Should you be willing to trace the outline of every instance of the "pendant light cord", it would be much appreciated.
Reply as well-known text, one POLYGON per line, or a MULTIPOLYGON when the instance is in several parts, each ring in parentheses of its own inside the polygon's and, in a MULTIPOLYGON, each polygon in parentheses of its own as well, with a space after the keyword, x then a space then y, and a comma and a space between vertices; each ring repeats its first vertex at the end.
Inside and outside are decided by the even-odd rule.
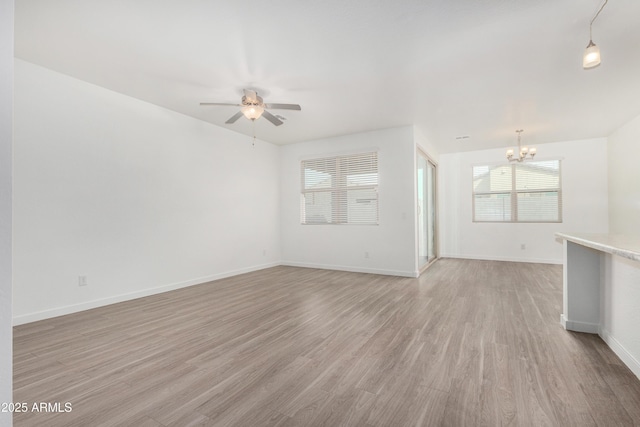
POLYGON ((517 139, 518 141, 518 146, 519 154, 520 154, 522 150, 521 147, 521 133, 524 131, 522 130, 516 130, 516 131, 518 135, 517 139))
POLYGON ((607 4, 608 0, 605 0, 593 18, 590 23, 590 40, 592 40, 592 27, 593 23, 599 15, 605 6, 607 4))

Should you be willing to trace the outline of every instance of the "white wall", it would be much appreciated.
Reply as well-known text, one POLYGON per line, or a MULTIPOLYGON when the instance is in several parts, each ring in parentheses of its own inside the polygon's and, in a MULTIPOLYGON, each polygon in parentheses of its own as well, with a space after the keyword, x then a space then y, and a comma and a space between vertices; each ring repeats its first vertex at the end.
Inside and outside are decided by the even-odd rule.
POLYGON ((193 284, 277 264, 280 260, 278 174, 278 147, 261 141, 252 146, 250 138, 16 59, 15 71, 14 233, 14 320, 17 324, 193 284), (78 276, 87 276, 88 286, 79 287, 78 276))
POLYGON ((441 154, 439 158, 440 242, 441 256, 446 257, 551 263, 563 263, 562 245, 555 240, 553 233, 563 231, 606 233, 608 225, 607 177, 607 139, 584 140, 543 144, 537 146, 540 160, 551 158, 562 158, 563 222, 546 224, 512 223, 472 223, 472 164, 495 164, 503 161, 506 148, 447 154, 441 154), (521 244, 527 245, 525 250, 521 249, 521 244))
POLYGON ((640 236, 640 168, 638 164, 640 156, 640 115, 620 128, 609 137, 608 153, 609 165, 609 224, 611 233, 621 233, 634 234, 640 236))
MULTIPOLYGON (((633 371, 640 379, 640 333, 638 329, 640 322, 640 262, 628 260, 615 255, 606 254, 604 263, 603 274, 604 287, 601 302, 601 336, 633 371)), ((609 231, 613 234, 622 234, 635 237, 640 241, 640 171, 637 160, 640 156, 640 115, 609 136, 608 153, 609 185, 609 231)))
POLYGON ((604 285, 601 292, 600 309, 600 335, 603 339, 640 379, 640 331, 638 327, 640 323, 640 262, 627 259, 616 255, 604 254, 601 269, 601 281, 604 285))
POLYGON ((429 156, 430 159, 436 163, 438 162, 439 156, 439 152, 435 143, 425 135, 421 128, 414 126, 414 139, 416 146, 429 156))
MULTIPOLYGON (((12 402, 12 252, 12 230, 11 226, 12 216, 12 132, 13 70, 13 34, 14 4, 13 0, 0 0, 0 402, 12 402)), ((0 412, 0 426, 10 426, 12 422, 11 413, 0 412)))
POLYGON ((415 146, 413 138, 413 127, 409 126, 281 146, 281 227, 284 264, 302 266, 408 276, 415 276, 417 272, 415 246, 415 146), (376 149, 379 154, 379 226, 300 225, 300 163, 302 159, 338 154, 368 151, 376 149), (369 252, 369 258, 365 258, 364 252, 369 252))

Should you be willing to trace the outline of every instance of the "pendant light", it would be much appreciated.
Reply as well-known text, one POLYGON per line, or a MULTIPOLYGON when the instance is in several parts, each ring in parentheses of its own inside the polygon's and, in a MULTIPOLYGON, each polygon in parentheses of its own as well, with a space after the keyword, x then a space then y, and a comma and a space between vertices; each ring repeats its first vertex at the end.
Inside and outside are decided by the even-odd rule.
POLYGON ((515 131, 517 135, 518 148, 517 157, 514 157, 514 150, 509 148, 506 152, 506 156, 509 162, 515 162, 513 161, 522 162, 528 159, 533 159, 537 152, 536 148, 521 147, 521 134, 524 130, 520 129, 515 131))
POLYGON ((583 56, 583 69, 589 69, 593 68, 597 66, 601 63, 601 57, 599 48, 593 43, 592 38, 592 27, 593 23, 603 9, 606 4, 607 4, 608 0, 605 0, 593 18, 590 23, 590 40, 587 46, 583 56))

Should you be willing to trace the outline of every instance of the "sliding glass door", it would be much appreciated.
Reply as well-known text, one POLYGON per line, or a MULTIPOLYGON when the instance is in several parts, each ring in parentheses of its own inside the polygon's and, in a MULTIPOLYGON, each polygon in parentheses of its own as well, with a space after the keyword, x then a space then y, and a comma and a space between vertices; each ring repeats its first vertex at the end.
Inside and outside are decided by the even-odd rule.
POLYGON ((417 164, 417 187, 418 231, 418 259, 420 271, 437 258, 436 207, 437 198, 436 195, 436 165, 422 152, 418 149, 417 164))

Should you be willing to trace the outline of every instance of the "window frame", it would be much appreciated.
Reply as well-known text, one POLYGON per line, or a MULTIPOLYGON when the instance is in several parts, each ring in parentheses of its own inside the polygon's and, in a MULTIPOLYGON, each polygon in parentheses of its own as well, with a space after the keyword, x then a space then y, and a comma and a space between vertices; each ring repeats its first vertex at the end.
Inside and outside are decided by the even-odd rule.
POLYGON ((379 158, 377 149, 372 151, 367 151, 301 159, 300 164, 300 225, 332 225, 375 226, 379 225, 379 192, 378 190, 380 178, 379 169, 379 158), (360 190, 373 190, 375 193, 375 222, 348 222, 348 212, 345 207, 348 202, 348 197, 349 191, 357 191, 360 190), (375 161, 376 184, 354 185, 348 185, 347 176, 344 171, 350 169, 345 167, 345 163, 356 158, 371 155, 375 161), (331 161, 335 162, 335 176, 332 176, 332 185, 329 187, 325 187, 314 189, 305 189, 305 174, 306 164, 319 161, 331 161), (307 221, 305 209, 305 196, 318 193, 330 193, 331 201, 330 207, 331 211, 331 221, 323 222, 311 222, 307 221))
POLYGON ((472 165, 471 170, 472 204, 472 223, 519 223, 542 224, 552 224, 563 223, 563 201, 562 178, 562 158, 552 158, 550 159, 537 159, 533 161, 512 163, 476 164, 472 165), (542 162, 545 161, 558 161, 558 189, 552 189, 524 190, 518 190, 516 185, 517 175, 517 167, 529 163, 542 162), (558 196, 558 220, 518 220, 518 194, 547 193, 549 192, 556 192, 558 196), (511 166, 511 189, 502 191, 476 191, 474 184, 474 167, 486 166, 490 169, 497 166, 511 166), (510 208, 511 220, 480 220, 476 219, 476 195, 490 195, 492 194, 507 194, 511 196, 510 208))

